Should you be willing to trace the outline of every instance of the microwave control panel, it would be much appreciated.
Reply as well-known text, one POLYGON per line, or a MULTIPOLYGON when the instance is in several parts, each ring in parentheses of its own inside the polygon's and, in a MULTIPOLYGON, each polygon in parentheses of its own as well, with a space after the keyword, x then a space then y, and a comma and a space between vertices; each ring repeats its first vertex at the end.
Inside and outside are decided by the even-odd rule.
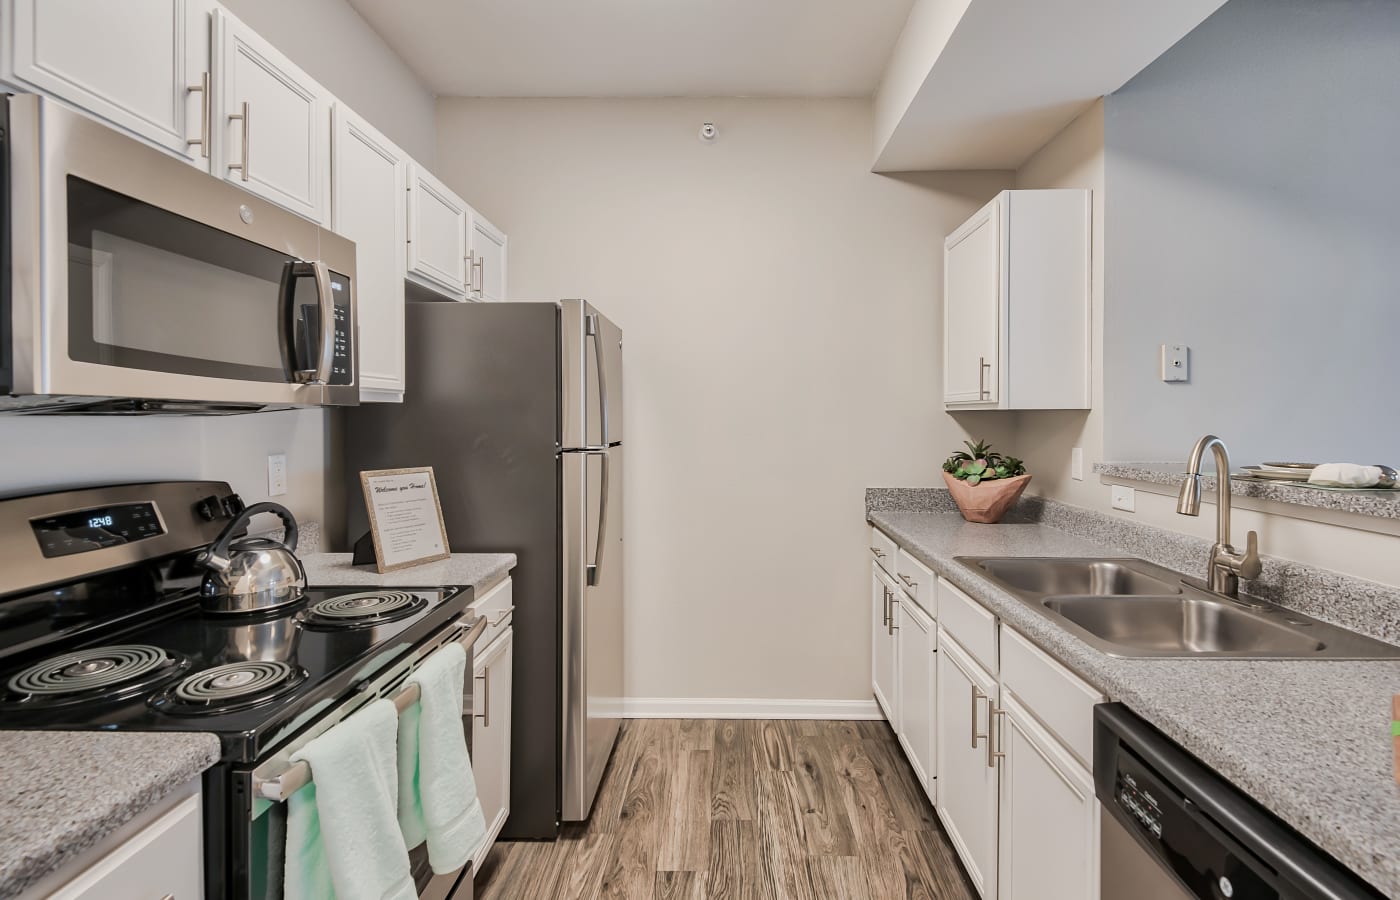
POLYGON ((335 328, 330 383, 334 385, 349 385, 354 383, 353 346, 353 323, 351 307, 349 278, 331 271, 330 278, 332 293, 334 298, 335 328))

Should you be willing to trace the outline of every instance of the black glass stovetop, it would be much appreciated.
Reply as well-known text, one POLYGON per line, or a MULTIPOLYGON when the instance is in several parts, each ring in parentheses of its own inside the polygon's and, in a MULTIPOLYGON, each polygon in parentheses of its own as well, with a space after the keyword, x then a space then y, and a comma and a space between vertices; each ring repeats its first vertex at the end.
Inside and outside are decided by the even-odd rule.
POLYGON ((118 615, 78 616, 71 623, 12 614, 9 622, 0 614, 0 729, 180 731, 214 733, 221 739, 224 761, 254 761, 372 677, 462 617, 471 592, 456 588, 384 588, 399 595, 386 615, 391 620, 363 623, 354 619, 359 594, 382 592, 377 588, 311 588, 297 605, 258 616, 232 616, 203 613, 193 590, 129 605, 118 615), (141 675, 123 682, 102 685, 120 666, 141 675), (331 615, 321 619, 310 612, 321 601, 331 601, 331 615), (97 686, 77 694, 58 694, 76 681, 97 686), (265 684, 263 689, 229 699, 226 694, 265 684))

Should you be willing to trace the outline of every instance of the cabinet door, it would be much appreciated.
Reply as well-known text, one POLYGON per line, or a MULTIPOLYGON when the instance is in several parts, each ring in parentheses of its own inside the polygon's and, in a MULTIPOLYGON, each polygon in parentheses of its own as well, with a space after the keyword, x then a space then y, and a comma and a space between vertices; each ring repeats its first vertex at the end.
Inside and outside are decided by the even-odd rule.
POLYGON ((357 301, 358 333, 357 355, 362 401, 401 400, 404 392, 405 352, 404 327, 404 258, 401 248, 406 238, 405 190, 408 158, 402 151, 341 103, 334 108, 331 229, 356 242, 356 275, 354 285, 357 301))
POLYGON ((470 209, 464 201, 419 165, 413 163, 409 168, 408 208, 409 228, 407 251, 408 276, 416 282, 456 299, 463 299, 469 294, 469 268, 467 260, 470 209))
POLYGON ((994 200, 945 241, 944 274, 944 387, 945 403, 996 405, 999 395, 1002 277, 1002 256, 999 200, 994 200))
POLYGON ((507 629, 476 662, 474 671, 472 767, 486 824, 486 839, 474 860, 475 868, 479 871, 482 863, 501 830, 509 814, 510 785, 511 709, 513 654, 513 629, 507 629))
POLYGON ((1099 807, 1091 774, 1028 714, 1009 692, 1003 698, 1004 715, 999 716, 998 747, 1005 755, 1001 762, 999 862, 999 887, 1001 900, 1096 900, 1099 896, 1099 807))
POLYGON ((932 619, 915 603, 906 596, 900 596, 896 605, 896 634, 898 643, 899 687, 900 702, 897 735, 916 774, 929 796, 933 799, 936 772, 933 763, 933 737, 936 672, 936 627, 932 619))
POLYGON ((330 94, 263 39, 223 10, 215 13, 216 128, 216 170, 221 176, 268 200, 322 224, 327 223, 330 177, 330 94))
POLYGON ((485 301, 499 301, 506 298, 507 236, 473 209, 471 216, 470 246, 468 255, 472 271, 469 275, 473 298, 485 301))
POLYGON ((987 745, 991 706, 996 695, 996 683, 945 631, 938 630, 935 745, 938 790, 934 806, 973 883, 985 900, 997 898, 997 802, 998 782, 996 761, 987 745))
POLYGON ((155 897, 196 898, 204 896, 202 807, 200 797, 196 795, 186 799, 91 866, 80 875, 49 896, 49 900, 150 900, 155 897))
POLYGON ((892 726, 897 726, 896 644, 893 638, 893 628, 891 619, 893 600, 896 593, 882 576, 877 564, 872 563, 871 583, 872 671, 872 689, 877 702, 892 726))
POLYGON ((208 147, 201 142, 210 99, 204 95, 210 55, 209 6, 195 0, 125 0, 119 3, 97 3, 90 0, 8 0, 3 20, 12 23, 13 34, 4 36, 4 80, 62 99, 183 158, 208 172, 208 147))

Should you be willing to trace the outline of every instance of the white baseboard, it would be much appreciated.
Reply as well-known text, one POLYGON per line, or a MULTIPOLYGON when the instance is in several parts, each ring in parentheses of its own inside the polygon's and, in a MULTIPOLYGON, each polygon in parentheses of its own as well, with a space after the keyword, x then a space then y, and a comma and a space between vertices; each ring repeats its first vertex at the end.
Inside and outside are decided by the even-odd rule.
POLYGON ((631 697, 622 699, 622 710, 624 718, 766 719, 878 720, 885 718, 875 700, 748 699, 742 698, 653 698, 631 697))

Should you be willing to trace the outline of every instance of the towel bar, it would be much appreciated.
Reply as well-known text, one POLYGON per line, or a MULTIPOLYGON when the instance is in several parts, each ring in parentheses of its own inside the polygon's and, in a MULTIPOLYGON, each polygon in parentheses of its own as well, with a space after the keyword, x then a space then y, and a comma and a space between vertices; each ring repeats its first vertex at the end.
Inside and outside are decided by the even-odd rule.
MULTIPOLYGON (((312 781, 311 765, 303 760, 290 763, 273 777, 263 777, 253 772, 252 786, 255 797, 281 803, 312 781)), ((421 692, 419 686, 415 683, 406 685, 392 695, 391 699, 397 711, 401 713, 419 701, 421 692)), ((477 616, 474 623, 459 637, 454 639, 469 651, 488 626, 489 620, 483 616, 477 616)), ((446 646, 449 641, 439 646, 446 646)))

